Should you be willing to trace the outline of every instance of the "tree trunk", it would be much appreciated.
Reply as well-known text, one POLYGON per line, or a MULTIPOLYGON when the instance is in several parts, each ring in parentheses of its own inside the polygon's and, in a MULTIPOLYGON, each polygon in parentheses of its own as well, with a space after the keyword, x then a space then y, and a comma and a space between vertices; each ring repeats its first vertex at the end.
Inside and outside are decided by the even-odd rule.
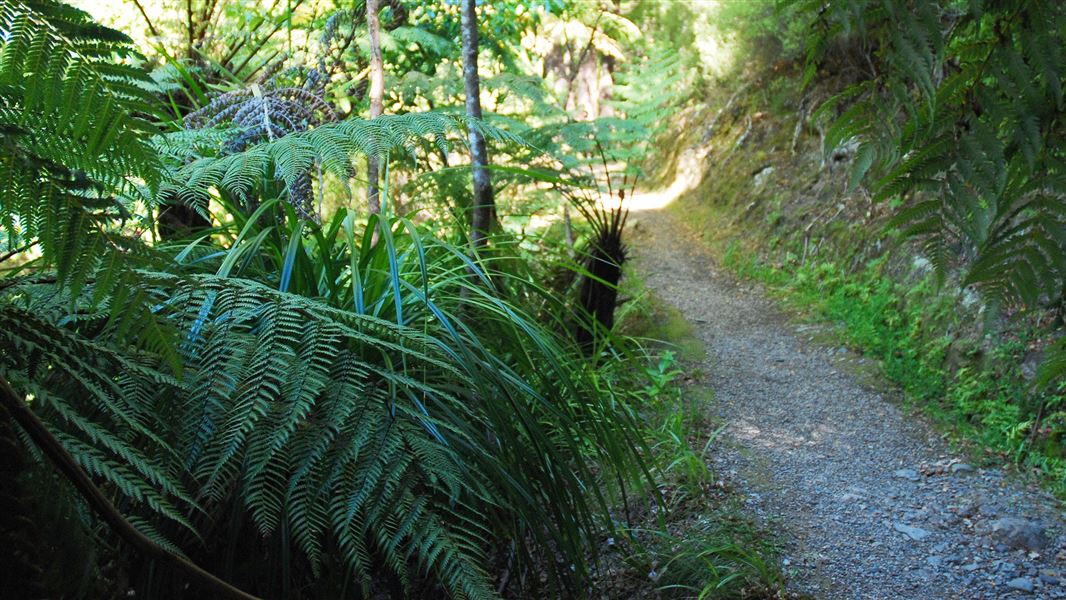
MULTIPOLYGON (((484 246, 487 242, 495 216, 494 194, 489 173, 487 169, 488 159, 485 140, 480 130, 470 127, 469 140, 473 178, 473 206, 471 224, 471 239, 475 252, 484 246)), ((480 86, 478 70, 478 43, 477 20, 475 9, 476 0, 462 0, 461 26, 462 32, 464 85, 466 98, 465 104, 467 116, 473 119, 480 120, 482 116, 480 101, 480 86)))
MULTIPOLYGON (((380 0, 367 0, 367 22, 370 46, 370 68, 369 72, 370 84, 369 88, 370 118, 375 118, 381 115, 383 111, 384 79, 380 39, 380 0)), ((375 156, 368 156, 368 208, 371 213, 381 213, 379 188, 380 170, 380 158, 375 156)))
POLYGON ((586 266, 591 276, 584 276, 579 289, 579 301, 587 318, 592 320, 579 322, 576 332, 576 339, 581 347, 588 353, 595 349, 598 329, 608 333, 613 328, 618 292, 618 285, 621 279, 622 266, 626 259, 626 254, 619 235, 598 235, 594 245, 591 249, 586 266))

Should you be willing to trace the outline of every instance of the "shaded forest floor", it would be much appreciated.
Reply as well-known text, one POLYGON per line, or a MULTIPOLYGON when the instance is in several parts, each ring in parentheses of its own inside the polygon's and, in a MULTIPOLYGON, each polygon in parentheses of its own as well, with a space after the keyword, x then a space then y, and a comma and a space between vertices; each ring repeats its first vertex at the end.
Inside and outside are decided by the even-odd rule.
POLYGON ((653 208, 634 213, 630 241, 635 251, 636 272, 656 295, 682 312, 707 350, 699 370, 701 382, 717 394, 712 409, 726 426, 712 457, 716 471, 738 491, 755 518, 781 533, 785 551, 781 562, 792 589, 824 598, 1066 598, 1066 526, 1057 500, 1035 487, 1008 477, 1000 469, 973 467, 920 417, 902 405, 862 358, 835 344, 819 325, 797 324, 781 313, 762 291, 729 275, 696 234, 665 210, 653 208))

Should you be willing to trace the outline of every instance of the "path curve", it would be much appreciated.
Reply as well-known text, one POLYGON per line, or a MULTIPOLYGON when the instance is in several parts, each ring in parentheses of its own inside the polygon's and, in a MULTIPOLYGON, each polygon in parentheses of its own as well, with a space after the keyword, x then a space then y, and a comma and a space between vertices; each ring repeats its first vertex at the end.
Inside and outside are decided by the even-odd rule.
POLYGON ((715 409, 728 425, 715 457, 715 468, 729 477, 755 515, 785 538, 784 566, 792 588, 824 599, 1066 598, 1066 529, 1058 502, 1043 492, 1014 482, 998 470, 951 467, 961 459, 920 419, 844 372, 837 361, 858 359, 840 349, 828 349, 808 343, 801 327, 788 322, 761 293, 719 269, 698 238, 664 210, 646 210, 632 215, 633 226, 630 238, 638 271, 655 294, 680 310, 707 347, 706 382, 716 393, 715 409), (1023 542, 1028 527, 1044 529, 1047 546, 1037 552, 1009 547, 1023 542))

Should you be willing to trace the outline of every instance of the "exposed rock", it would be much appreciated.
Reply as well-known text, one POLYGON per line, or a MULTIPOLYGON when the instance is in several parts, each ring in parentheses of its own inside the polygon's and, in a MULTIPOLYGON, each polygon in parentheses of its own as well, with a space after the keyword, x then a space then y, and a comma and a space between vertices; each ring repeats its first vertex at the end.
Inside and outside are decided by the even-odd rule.
POLYGON ((753 185, 757 188, 761 188, 765 184, 767 179, 772 175, 775 170, 773 166, 766 166, 755 173, 753 177, 753 185))
POLYGON ((915 527, 900 523, 894 523, 892 528, 896 531, 902 533, 916 541, 920 541, 930 536, 932 532, 916 527, 915 527))
POLYGON ((1017 573, 1017 566, 1011 562, 1005 561, 997 561, 995 565, 997 572, 1006 573, 1017 573))
POLYGON ((1031 594, 1034 592, 1035 588, 1033 581, 1025 577, 1021 577, 1010 580, 1006 584, 1009 588, 1031 594))
POLYGON ((998 507, 994 504, 990 503, 983 503, 978 508, 978 512, 982 515, 988 517, 993 517, 998 515, 999 511, 998 507))
POLYGON ((1012 548, 1036 551, 1043 550, 1048 544, 1044 527, 1036 522, 1014 517, 1004 517, 992 523, 992 534, 994 538, 1012 548))
POLYGON ((842 503, 853 503, 859 501, 863 499, 863 497, 857 494, 850 492, 842 494, 838 499, 842 503))
POLYGON ((914 482, 920 481, 920 475, 916 470, 912 469, 898 469, 893 473, 894 477, 908 480, 914 482))
POLYGON ((960 294, 960 303, 964 308, 969 309, 981 302, 981 298, 975 289, 971 287, 965 287, 960 294))
POLYGON ((966 463, 956 463, 951 465, 950 469, 951 473, 956 474, 964 474, 973 473, 974 471, 973 467, 966 463))
POLYGON ((915 256, 912 260, 912 270, 919 276, 923 276, 927 274, 932 273, 934 269, 931 261, 921 256, 915 256))

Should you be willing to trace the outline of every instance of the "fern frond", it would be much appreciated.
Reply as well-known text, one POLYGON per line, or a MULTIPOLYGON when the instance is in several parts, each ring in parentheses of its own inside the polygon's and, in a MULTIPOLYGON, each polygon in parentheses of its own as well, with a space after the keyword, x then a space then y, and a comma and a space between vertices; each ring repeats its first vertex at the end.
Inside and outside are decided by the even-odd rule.
POLYGON ((1066 284, 1064 238, 1066 197, 1057 186, 1066 172, 1063 150, 1066 143, 1061 125, 1066 58, 1059 33, 1066 24, 1066 7, 1060 2, 1037 0, 1020 6, 977 3, 943 6, 933 3, 882 2, 875 10, 864 11, 864 2, 841 0, 825 4, 822 18, 842 26, 823 30, 826 37, 852 29, 873 40, 884 73, 846 90, 841 99, 861 88, 867 92, 831 126, 825 142, 828 147, 859 132, 880 151, 879 160, 868 166, 868 156, 857 162, 855 175, 873 180, 874 199, 904 198, 908 202, 892 224, 905 226, 904 234, 918 237, 942 268, 963 269, 963 281, 1002 303, 1034 307, 1060 304, 1066 284), (865 120, 865 106, 881 105, 877 120, 865 120))

